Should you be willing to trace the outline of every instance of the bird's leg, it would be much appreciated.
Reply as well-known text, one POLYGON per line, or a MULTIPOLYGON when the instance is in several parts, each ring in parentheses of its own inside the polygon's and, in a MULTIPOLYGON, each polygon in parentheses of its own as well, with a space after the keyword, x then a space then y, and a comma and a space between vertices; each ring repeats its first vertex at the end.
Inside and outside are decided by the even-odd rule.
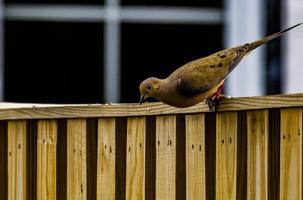
POLYGON ((220 100, 223 99, 228 98, 227 96, 223 95, 222 96, 222 92, 224 88, 224 84, 220 85, 216 92, 209 97, 206 101, 206 104, 208 104, 210 110, 212 110, 212 107, 216 106, 215 107, 215 112, 217 112, 218 105, 220 100))

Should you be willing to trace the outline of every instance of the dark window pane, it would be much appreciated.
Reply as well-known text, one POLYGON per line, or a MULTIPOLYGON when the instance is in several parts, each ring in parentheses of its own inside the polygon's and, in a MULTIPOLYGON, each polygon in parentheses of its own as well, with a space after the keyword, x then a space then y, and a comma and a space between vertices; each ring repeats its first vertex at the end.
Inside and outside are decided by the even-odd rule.
POLYGON ((103 60, 102 56, 103 42, 103 29, 101 24, 63 23, 29 22, 5 21, 5 101, 28 102, 70 103, 89 103, 102 102, 103 97, 102 90, 102 82, 103 72, 102 68, 103 60))
POLYGON ((220 25, 153 25, 131 24, 123 24, 122 27, 122 80, 121 84, 122 92, 122 102, 138 102, 139 96, 140 95, 138 89, 140 82, 146 78, 153 76, 161 78, 165 78, 166 77, 180 66, 192 60, 203 57, 222 49, 223 45, 222 39, 223 37, 223 27, 220 25))
POLYGON ((104 0, 42 0, 44 1, 38 0, 6 0, 3 2, 8 3, 12 3, 33 4, 95 4, 102 5, 104 4, 104 0))
MULTIPOLYGON (((281 38, 278 38, 268 43, 265 47, 266 49, 266 86, 266 94, 280 94, 282 91, 283 69, 283 64, 281 56, 281 38)), ((266 11, 267 27, 267 35, 277 32, 281 30, 281 22, 282 20, 281 15, 282 5, 284 4, 282 0, 267 0, 266 5, 267 13, 266 11)))
POLYGON ((122 4, 125 5, 149 5, 154 6, 152 5, 161 6, 192 6, 211 7, 223 7, 223 0, 172 0, 174 1, 170 0, 122 0, 122 4))

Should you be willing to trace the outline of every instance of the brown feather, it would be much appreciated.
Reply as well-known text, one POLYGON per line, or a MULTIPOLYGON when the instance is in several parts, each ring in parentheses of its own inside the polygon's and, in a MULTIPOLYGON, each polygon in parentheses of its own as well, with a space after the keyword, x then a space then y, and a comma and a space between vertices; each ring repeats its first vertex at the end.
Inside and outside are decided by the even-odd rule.
POLYGON ((220 83, 230 72, 230 67, 236 63, 237 59, 240 60, 243 56, 239 57, 234 49, 230 48, 231 49, 224 50, 216 53, 204 58, 198 59, 184 65, 171 74, 168 78, 170 80, 178 80, 178 89, 180 93, 186 96, 192 96, 206 91, 214 87, 220 83))
POLYGON ((165 79, 161 79, 153 78, 143 81, 140 86, 140 92, 143 97, 154 97, 167 104, 177 107, 187 107, 198 103, 208 98, 217 91, 218 88, 223 84, 226 77, 239 63, 243 57, 259 46, 266 43, 292 29, 302 24, 301 23, 289 28, 256 41, 235 47, 220 51, 203 58, 192 61, 182 66, 165 79), (157 85, 156 89, 149 90, 145 88, 149 85, 157 85))
POLYGON ((300 23, 284 30, 266 37, 260 40, 224 50, 213 54, 206 57, 195 60, 184 65, 171 74, 168 78, 172 80, 178 79, 178 89, 181 94, 187 96, 192 96, 206 91, 212 88, 217 85, 237 66, 244 56, 253 50, 261 45, 266 43, 282 35, 286 32, 302 24, 300 23))

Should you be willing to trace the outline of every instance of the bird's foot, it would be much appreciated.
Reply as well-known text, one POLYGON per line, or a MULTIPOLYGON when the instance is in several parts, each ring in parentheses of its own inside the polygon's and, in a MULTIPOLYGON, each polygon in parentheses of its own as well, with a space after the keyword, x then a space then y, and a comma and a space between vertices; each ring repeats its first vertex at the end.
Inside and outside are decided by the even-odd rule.
POLYGON ((222 92, 224 88, 224 85, 221 85, 214 94, 209 97, 206 101, 206 103, 209 107, 209 108, 211 111, 214 106, 215 108, 215 112, 217 112, 218 107, 219 103, 222 99, 231 98, 228 96, 222 95, 222 92))

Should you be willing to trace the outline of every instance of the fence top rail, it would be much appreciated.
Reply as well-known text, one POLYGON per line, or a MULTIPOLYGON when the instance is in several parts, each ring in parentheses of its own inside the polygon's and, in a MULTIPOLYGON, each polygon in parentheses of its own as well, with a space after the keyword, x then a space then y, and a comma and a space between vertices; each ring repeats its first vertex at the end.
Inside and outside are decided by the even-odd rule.
MULTIPOLYGON (((210 112, 208 106, 204 102, 188 108, 176 108, 159 103, 145 103, 141 105, 136 103, 126 104, 47 104, 9 103, 0 103, 0 120, 29 119, 72 118, 108 117, 117 117, 140 116, 176 114, 200 113, 205 112, 210 112)), ((221 102, 218 108, 218 112, 246 110, 263 109, 273 108, 294 107, 303 106, 303 93, 291 94, 275 95, 252 97, 244 97, 227 99, 221 102)))

